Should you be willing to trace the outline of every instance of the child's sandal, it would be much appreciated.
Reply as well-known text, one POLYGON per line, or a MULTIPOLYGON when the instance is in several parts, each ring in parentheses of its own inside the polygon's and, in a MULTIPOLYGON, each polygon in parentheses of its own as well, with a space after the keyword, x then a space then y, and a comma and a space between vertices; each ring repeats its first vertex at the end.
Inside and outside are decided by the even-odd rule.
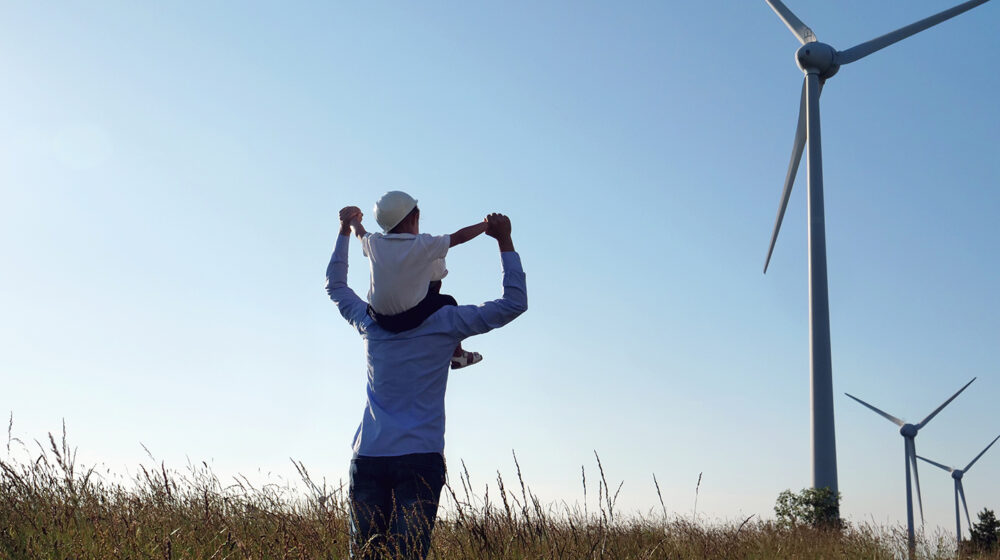
POLYGON ((482 355, 477 352, 464 351, 462 356, 453 356, 451 359, 451 369, 460 369, 479 362, 483 359, 482 355))

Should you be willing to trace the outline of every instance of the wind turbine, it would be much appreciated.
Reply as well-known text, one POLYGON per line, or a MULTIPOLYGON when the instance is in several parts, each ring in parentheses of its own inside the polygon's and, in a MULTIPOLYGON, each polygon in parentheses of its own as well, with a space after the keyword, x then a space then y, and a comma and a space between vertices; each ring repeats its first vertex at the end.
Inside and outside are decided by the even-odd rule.
POLYGON ((985 448, 963 469, 958 469, 945 466, 921 456, 916 456, 920 459, 950 473, 954 481, 957 542, 960 544, 962 539, 960 521, 959 498, 961 497, 967 519, 968 525, 971 529, 972 525, 962 482, 963 476, 976 462, 1000 437, 998 436, 985 448))
POLYGON ((911 469, 912 464, 913 479, 915 480, 922 525, 924 520, 923 516, 922 503, 917 466, 917 456, 915 450, 915 438, 919 431, 928 424, 930 420, 934 417, 972 383, 977 379, 975 377, 919 423, 915 424, 907 423, 849 394, 844 393, 849 397, 900 427, 899 433, 904 437, 905 459, 908 545, 911 558, 915 547, 914 522, 912 504, 911 469))
POLYGON ((808 141, 808 236, 811 398, 813 465, 813 485, 817 488, 828 487, 836 495, 838 491, 832 377, 825 231, 819 97, 825 81, 837 73, 841 66, 857 61, 890 45, 980 5, 989 0, 972 0, 840 52, 827 44, 818 42, 815 33, 779 0, 765 0, 803 45, 796 51, 796 60, 805 77, 801 93, 798 122, 794 138, 792 153, 764 267, 766 274, 803 151, 808 141))

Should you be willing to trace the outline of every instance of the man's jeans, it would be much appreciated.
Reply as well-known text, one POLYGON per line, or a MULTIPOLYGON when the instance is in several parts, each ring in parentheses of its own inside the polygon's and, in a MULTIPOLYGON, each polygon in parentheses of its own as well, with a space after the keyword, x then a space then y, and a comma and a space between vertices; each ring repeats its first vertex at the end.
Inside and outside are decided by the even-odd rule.
POLYGON ((445 466, 443 456, 437 453, 422 453, 390 457, 373 457, 359 456, 352 460, 350 470, 351 532, 350 558, 379 558, 387 554, 398 554, 403 558, 425 558, 429 550, 430 537, 435 521, 441 491, 445 481, 445 466))

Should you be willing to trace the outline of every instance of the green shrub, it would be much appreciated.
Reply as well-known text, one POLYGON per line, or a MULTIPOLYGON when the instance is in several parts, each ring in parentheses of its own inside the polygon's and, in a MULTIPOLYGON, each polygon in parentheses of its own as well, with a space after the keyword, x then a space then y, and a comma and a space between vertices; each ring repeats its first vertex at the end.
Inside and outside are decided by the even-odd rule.
POLYGON ((839 516, 839 508, 840 494, 834 494, 829 488, 806 488, 796 494, 787 489, 778 496, 774 510, 780 524, 795 527, 805 525, 820 529, 834 529, 841 528, 841 522, 839 516))

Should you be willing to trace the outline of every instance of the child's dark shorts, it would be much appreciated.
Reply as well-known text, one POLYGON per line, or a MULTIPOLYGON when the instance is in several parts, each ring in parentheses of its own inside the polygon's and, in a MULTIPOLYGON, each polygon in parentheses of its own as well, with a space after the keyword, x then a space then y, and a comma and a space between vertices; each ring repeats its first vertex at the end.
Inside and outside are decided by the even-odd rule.
POLYGON ((413 329, 421 324, 434 313, 445 306, 457 306, 457 302, 453 296, 442 294, 437 291, 441 287, 439 282, 436 290, 433 286, 422 301, 412 308, 398 314, 390 315, 385 315, 378 313, 369 305, 367 309, 368 314, 381 328, 394 333, 398 333, 413 329))

